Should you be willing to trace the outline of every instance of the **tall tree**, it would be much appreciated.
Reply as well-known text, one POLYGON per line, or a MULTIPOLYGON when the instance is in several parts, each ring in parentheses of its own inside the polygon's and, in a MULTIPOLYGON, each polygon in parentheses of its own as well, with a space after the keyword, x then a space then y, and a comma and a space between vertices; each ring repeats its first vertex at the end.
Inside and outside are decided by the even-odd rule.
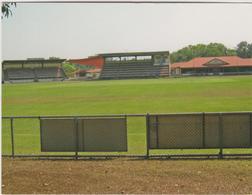
POLYGON ((252 44, 251 42, 248 46, 248 57, 251 58, 252 58, 252 44))
POLYGON ((12 16, 12 12, 11 7, 15 6, 16 8, 16 3, 14 2, 10 3, 2 3, 2 14, 1 18, 7 17, 8 18, 11 14, 12 16))
POLYGON ((249 44, 248 42, 244 41, 240 42, 237 46, 237 54, 239 57, 246 58, 251 58, 252 56, 252 43, 249 44))

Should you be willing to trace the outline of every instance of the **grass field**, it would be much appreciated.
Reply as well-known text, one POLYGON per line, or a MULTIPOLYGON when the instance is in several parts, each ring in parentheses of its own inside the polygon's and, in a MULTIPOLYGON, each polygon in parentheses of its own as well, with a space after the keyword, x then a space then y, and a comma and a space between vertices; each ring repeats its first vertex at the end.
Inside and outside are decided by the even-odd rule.
MULTIPOLYGON (((124 114, 143 113, 200 112, 208 112, 245 111, 252 111, 252 76, 227 76, 225 77, 200 77, 160 79, 126 80, 92 81, 88 82, 59 82, 37 83, 11 84, 4 84, 2 87, 2 112, 3 116, 35 115, 76 115, 99 114, 124 114)), ((38 120, 25 119, 27 120, 15 120, 15 148, 17 153, 24 154, 39 153, 40 144, 38 120)), ((145 153, 145 118, 134 118, 128 120, 129 151, 132 153, 145 153)), ((10 138, 9 121, 3 120, 2 136, 3 144, 3 154, 10 154, 10 138)), ((207 152, 217 152, 213 150, 207 152)))

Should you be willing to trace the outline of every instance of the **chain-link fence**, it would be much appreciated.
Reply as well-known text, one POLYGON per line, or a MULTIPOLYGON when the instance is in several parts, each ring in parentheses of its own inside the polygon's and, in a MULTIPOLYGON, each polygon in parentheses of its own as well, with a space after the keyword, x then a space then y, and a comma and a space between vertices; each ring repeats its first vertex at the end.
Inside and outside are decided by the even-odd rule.
POLYGON ((147 129, 149 145, 149 149, 219 149, 219 154, 223 155, 223 149, 239 148, 241 149, 248 148, 252 148, 252 113, 239 113, 202 113, 180 114, 155 114, 147 115, 148 124, 147 129))

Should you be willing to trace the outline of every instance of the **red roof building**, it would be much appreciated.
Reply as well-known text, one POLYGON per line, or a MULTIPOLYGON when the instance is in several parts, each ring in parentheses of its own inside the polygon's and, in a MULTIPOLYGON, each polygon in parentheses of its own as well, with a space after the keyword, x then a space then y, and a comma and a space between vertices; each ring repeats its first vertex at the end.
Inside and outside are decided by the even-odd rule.
POLYGON ((79 70, 75 71, 75 77, 85 77, 89 75, 94 75, 94 77, 98 77, 103 67, 104 63, 104 58, 101 56, 93 56, 91 57, 90 57, 82 59, 70 59, 69 62, 76 65, 78 69, 79 70))
POLYGON ((104 58, 101 56, 92 56, 92 57, 81 59, 70 59, 69 62, 82 66, 90 66, 94 68, 95 69, 102 69, 104 62, 104 58))
POLYGON ((203 57, 195 58, 191 60, 186 62, 182 62, 174 63, 171 66, 171 70, 172 74, 179 75, 203 75, 224 74, 252 74, 252 58, 248 58, 244 59, 237 56, 223 56, 219 57, 203 57))

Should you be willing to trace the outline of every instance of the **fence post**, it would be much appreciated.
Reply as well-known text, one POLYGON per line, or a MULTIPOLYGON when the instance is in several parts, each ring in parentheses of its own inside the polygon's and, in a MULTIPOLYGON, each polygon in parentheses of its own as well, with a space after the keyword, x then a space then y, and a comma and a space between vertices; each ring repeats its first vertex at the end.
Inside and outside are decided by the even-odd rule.
POLYGON ((249 114, 250 118, 250 147, 252 147, 252 113, 249 114))
POLYGON ((223 158, 223 117, 222 113, 219 113, 219 145, 220 149, 219 154, 219 158, 223 158))
POLYGON ((149 149, 150 145, 149 134, 150 130, 149 125, 149 113, 147 113, 146 116, 146 158, 149 158, 149 149))
POLYGON ((78 157, 78 153, 79 143, 78 128, 78 119, 76 116, 74 119, 75 129, 76 133, 75 131, 76 135, 76 145, 75 158, 77 161, 78 157))
POLYGON ((202 147, 205 148, 205 114, 203 111, 202 116, 202 147))
POLYGON ((13 126, 14 120, 12 116, 10 120, 11 126, 11 142, 12 154, 12 158, 16 157, 15 156, 14 145, 14 124, 13 126))

